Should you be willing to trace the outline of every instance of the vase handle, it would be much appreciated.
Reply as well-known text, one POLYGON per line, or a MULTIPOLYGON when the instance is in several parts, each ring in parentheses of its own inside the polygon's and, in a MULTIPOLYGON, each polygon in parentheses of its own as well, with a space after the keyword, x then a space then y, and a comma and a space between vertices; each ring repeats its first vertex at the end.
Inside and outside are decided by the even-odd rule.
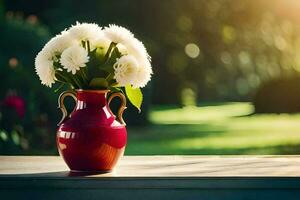
POLYGON ((117 93, 113 93, 109 96, 108 101, 108 106, 109 106, 111 102, 114 97, 119 97, 121 100, 121 105, 118 111, 117 117, 119 121, 122 125, 126 125, 125 121, 123 119, 123 113, 126 108, 127 108, 126 105, 126 97, 120 92, 115 92, 117 93))
MULTIPOLYGON (((75 102, 77 101, 76 94, 75 92, 71 91, 65 91, 61 93, 58 99, 58 107, 62 112, 62 117, 60 121, 57 125, 58 126, 60 126, 62 124, 66 117, 68 117, 68 113, 64 104, 64 100, 67 96, 71 96, 75 101, 75 102)), ((74 109, 75 111, 75 108, 74 109)))

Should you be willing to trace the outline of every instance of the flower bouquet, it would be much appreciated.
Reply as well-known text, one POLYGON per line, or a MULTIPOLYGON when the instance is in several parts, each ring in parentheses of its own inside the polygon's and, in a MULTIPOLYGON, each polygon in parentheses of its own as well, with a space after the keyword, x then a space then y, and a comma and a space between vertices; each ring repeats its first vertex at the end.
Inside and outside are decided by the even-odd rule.
POLYGON ((152 70, 149 56, 142 42, 135 38, 133 34, 125 28, 115 25, 109 25, 108 27, 102 28, 93 23, 78 23, 65 30, 50 40, 38 54, 35 60, 35 68, 42 84, 50 87, 57 82, 60 84, 56 91, 60 90, 63 86, 67 85, 72 89, 85 89, 99 90, 108 89, 112 92, 121 91, 121 87, 125 88, 126 95, 132 104, 140 110, 142 99, 142 94, 140 88, 144 87, 151 78, 152 70))
POLYGON ((57 132, 57 145, 59 152, 71 170, 82 171, 108 171, 112 170, 118 160, 123 154, 126 146, 127 136, 126 125, 122 117, 123 112, 126 107, 126 98, 123 93, 125 93, 130 102, 139 110, 143 99, 140 88, 144 87, 151 78, 152 70, 150 62, 150 58, 142 42, 136 39, 130 31, 122 27, 115 25, 110 25, 104 28, 99 27, 97 24, 79 23, 63 31, 49 41, 36 57, 35 62, 36 71, 43 85, 51 87, 55 83, 60 83, 56 91, 68 86, 71 90, 62 92, 59 98, 59 107, 64 113, 57 132), (72 113, 69 116, 63 103, 65 96, 72 96, 76 101, 76 105, 72 113), (110 102, 115 97, 119 97, 123 101, 118 111, 117 119, 113 114, 109 107, 110 102))

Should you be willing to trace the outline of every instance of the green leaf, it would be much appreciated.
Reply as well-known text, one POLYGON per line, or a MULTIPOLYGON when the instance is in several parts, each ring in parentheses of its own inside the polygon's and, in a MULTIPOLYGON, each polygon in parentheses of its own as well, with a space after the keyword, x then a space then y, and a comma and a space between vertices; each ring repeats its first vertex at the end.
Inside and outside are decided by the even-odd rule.
POLYGON ((103 63, 103 57, 105 57, 97 52, 98 49, 97 48, 90 52, 89 53, 89 62, 88 62, 86 67, 84 68, 88 70, 87 75, 89 77, 101 77, 102 75, 100 71, 98 66, 102 63, 103 63))
POLYGON ((94 78, 90 81, 89 86, 96 89, 108 88, 106 87, 108 87, 108 83, 105 78, 94 78))
POLYGON ((129 100, 132 104, 133 105, 139 110, 140 113, 141 111, 141 105, 143 100, 143 96, 141 91, 140 88, 135 88, 137 89, 132 88, 132 86, 131 85, 127 85, 125 88, 125 91, 127 96, 129 100))
POLYGON ((101 66, 101 68, 99 69, 103 70, 108 73, 113 73, 114 71, 113 64, 109 64, 111 63, 101 66))

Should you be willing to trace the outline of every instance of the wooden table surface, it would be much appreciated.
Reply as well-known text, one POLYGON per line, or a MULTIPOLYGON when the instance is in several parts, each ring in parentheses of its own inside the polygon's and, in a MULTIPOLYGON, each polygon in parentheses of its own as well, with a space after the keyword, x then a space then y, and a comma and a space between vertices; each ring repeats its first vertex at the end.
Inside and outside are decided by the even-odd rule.
MULTIPOLYGON (((82 177, 154 177, 228 177, 275 177, 279 176, 286 177, 300 177, 300 156, 126 156, 121 159, 116 168, 112 173, 88 175, 82 175, 82 177)), ((66 177, 70 175, 69 170, 63 160, 57 156, 0 156, 0 177, 12 176, 25 177, 66 177)))
POLYGON ((300 156, 124 156, 112 173, 101 174, 71 173, 61 158, 56 156, 0 156, 0 195, 13 199, 19 199, 25 196, 34 199, 56 199, 58 194, 65 199, 81 199, 82 195, 87 199, 99 199, 100 196, 112 199, 160 199, 202 199, 255 199, 300 199, 300 156))

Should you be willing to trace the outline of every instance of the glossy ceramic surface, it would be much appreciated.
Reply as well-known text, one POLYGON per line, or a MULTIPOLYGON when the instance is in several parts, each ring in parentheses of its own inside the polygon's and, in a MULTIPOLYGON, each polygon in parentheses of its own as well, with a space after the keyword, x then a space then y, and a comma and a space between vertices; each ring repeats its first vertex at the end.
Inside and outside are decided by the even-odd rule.
POLYGON ((119 159, 123 154, 126 146, 127 136, 125 125, 116 120, 116 118, 110 109, 107 103, 107 91, 86 91, 82 90, 76 92, 76 100, 77 98, 76 106, 74 110, 67 119, 62 122, 59 127, 57 133, 57 145, 59 152, 71 170, 76 171, 111 171, 119 159))

